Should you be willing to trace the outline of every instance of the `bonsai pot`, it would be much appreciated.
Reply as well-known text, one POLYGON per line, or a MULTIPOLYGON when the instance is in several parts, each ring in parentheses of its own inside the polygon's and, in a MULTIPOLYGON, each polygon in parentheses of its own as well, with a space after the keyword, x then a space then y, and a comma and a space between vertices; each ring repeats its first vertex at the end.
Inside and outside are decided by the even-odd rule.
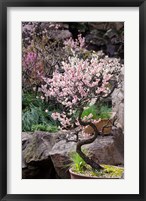
POLYGON ((72 179, 98 179, 98 177, 92 176, 88 176, 81 174, 74 173, 72 170, 72 168, 69 169, 69 170, 71 178, 72 179))
MULTIPOLYGON (((112 177, 100 176, 94 176, 86 175, 82 173, 80 173, 74 172, 72 168, 70 168, 69 171, 71 179, 123 179, 124 178, 123 173, 124 175, 124 169, 123 172, 121 175, 121 178, 120 176, 116 177, 112 177)), ((116 167, 116 166, 114 167, 119 168, 121 167, 116 167)))
MULTIPOLYGON (((94 123, 99 131, 102 131, 102 129, 105 125, 109 126, 106 128, 106 126, 103 130, 103 134, 106 135, 111 133, 113 123, 114 119, 116 113, 115 112, 111 112, 113 113, 110 113, 110 118, 108 119, 100 119, 98 122, 94 123)), ((90 134, 92 134, 94 131, 92 127, 91 126, 87 126, 84 128, 84 132, 90 134)))

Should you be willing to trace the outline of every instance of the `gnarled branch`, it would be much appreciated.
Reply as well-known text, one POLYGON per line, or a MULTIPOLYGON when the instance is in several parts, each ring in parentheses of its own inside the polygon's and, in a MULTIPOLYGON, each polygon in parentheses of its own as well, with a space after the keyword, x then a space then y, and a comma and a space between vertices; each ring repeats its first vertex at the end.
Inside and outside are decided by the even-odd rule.
POLYGON ((80 108, 79 121, 80 125, 87 126, 89 125, 90 126, 94 129, 94 135, 90 138, 81 140, 77 142, 76 152, 82 157, 84 161, 94 169, 101 170, 99 169, 103 169, 103 167, 102 167, 97 163, 92 160, 92 159, 87 156, 82 152, 81 147, 86 144, 89 144, 95 141, 95 140, 100 133, 95 125, 91 122, 86 122, 82 121, 81 117, 83 110, 83 108, 80 108))

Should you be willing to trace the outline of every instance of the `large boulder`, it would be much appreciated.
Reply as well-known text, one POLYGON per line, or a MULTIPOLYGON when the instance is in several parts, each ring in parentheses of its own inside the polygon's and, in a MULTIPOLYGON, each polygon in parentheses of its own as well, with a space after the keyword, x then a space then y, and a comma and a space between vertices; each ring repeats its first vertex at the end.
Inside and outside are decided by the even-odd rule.
POLYGON ((22 169, 23 167, 22 173, 22 177, 25 178, 52 178, 56 177, 56 173, 52 162, 50 158, 49 152, 50 152, 52 148, 55 143, 56 135, 51 133, 43 132, 34 132, 36 133, 25 134, 27 133, 22 133, 22 169))
POLYGON ((67 142, 66 140, 62 140, 60 141, 53 146, 55 147, 53 147, 51 152, 50 153, 51 158, 54 165, 56 171, 59 177, 65 179, 70 178, 70 175, 68 170, 69 168, 70 162, 71 164, 70 158, 69 156, 72 151, 75 151, 76 143, 74 142, 67 142))
POLYGON ((33 133, 29 132, 30 133, 22 132, 22 139, 21 137, 22 141, 22 168, 26 168, 27 166, 24 156, 24 151, 29 143, 30 143, 32 136, 33 133))
POLYGON ((101 164, 118 165, 123 165, 124 163, 124 137, 121 129, 114 129, 112 135, 101 137, 103 136, 100 136, 91 144, 85 146, 85 147, 88 151, 88 155, 96 162, 100 163, 101 164))
POLYGON ((49 155, 49 151, 50 152, 52 148, 55 143, 55 137, 52 133, 42 132, 35 132, 31 138, 31 139, 23 153, 24 153, 25 162, 28 164, 35 161, 35 162, 44 160, 48 159, 49 155))
POLYGON ((119 57, 123 59, 124 54, 123 50, 124 44, 124 40, 123 33, 124 25, 122 22, 114 23, 108 23, 110 22, 105 23, 99 22, 101 23, 94 23, 94 22, 89 24, 89 30, 85 36, 85 39, 87 47, 88 50, 92 50, 97 51, 101 50, 107 55, 111 57, 119 57))

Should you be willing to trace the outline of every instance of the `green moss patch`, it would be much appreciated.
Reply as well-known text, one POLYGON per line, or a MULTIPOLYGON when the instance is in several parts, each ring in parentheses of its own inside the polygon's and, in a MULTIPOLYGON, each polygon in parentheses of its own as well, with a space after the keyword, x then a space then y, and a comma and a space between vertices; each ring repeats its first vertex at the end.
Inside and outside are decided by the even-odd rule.
POLYGON ((87 176, 102 178, 121 178, 122 175, 124 171, 124 168, 122 167, 114 166, 110 165, 106 165, 102 164, 101 166, 105 169, 99 170, 101 171, 95 170, 93 170, 90 166, 86 165, 82 170, 82 172, 78 172, 73 166, 73 170, 75 173, 87 176))

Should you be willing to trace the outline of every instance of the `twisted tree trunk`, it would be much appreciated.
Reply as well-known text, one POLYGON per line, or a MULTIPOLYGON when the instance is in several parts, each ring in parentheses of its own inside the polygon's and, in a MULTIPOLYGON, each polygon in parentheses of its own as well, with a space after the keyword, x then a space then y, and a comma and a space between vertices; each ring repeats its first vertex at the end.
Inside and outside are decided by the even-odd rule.
POLYGON ((83 107, 82 109, 81 107, 79 117, 79 121, 80 125, 84 126, 88 126, 88 125, 92 127, 94 131, 94 135, 91 138, 78 141, 77 144, 76 151, 83 160, 94 169, 100 170, 104 168, 102 167, 97 163, 95 162, 84 153, 83 152, 81 148, 83 145, 88 144, 89 144, 95 141, 95 140, 99 134, 99 132, 96 126, 91 122, 86 122, 82 121, 81 116, 83 111, 83 107))

